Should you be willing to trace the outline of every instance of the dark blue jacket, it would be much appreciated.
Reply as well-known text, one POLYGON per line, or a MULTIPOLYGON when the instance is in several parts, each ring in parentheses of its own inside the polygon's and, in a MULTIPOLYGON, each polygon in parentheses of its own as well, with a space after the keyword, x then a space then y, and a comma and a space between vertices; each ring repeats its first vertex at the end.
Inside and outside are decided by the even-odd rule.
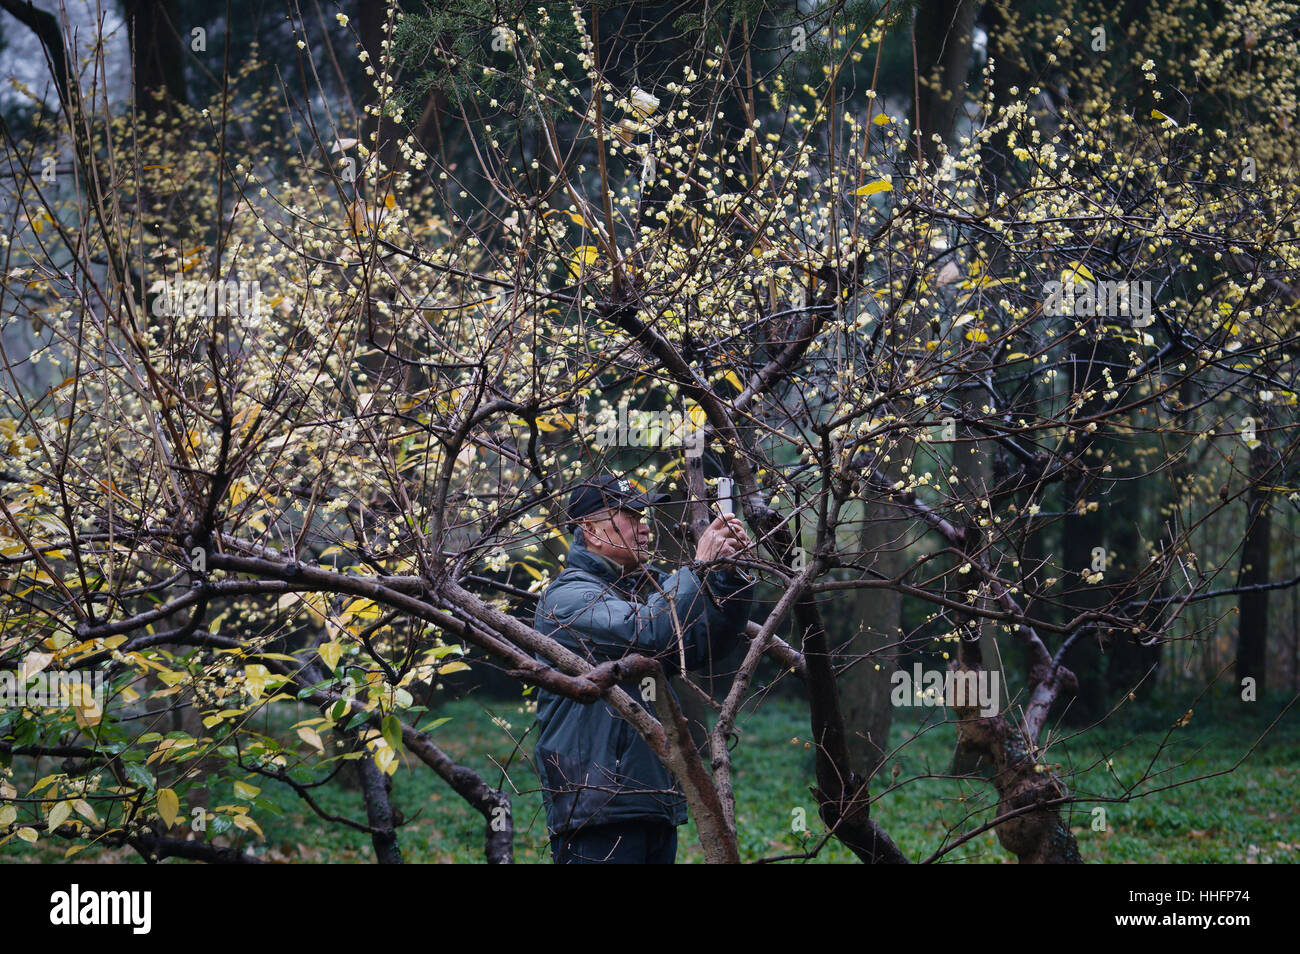
MULTIPOLYGON (((671 574, 648 566, 623 575, 621 568, 574 541, 565 568, 546 589, 536 611, 534 627, 595 664, 633 654, 657 657, 671 676, 680 670, 674 614, 682 632, 686 667, 694 670, 727 655, 743 640, 753 603, 754 581, 734 572, 709 572, 706 590, 698 574, 687 566, 671 574)), ((588 705, 539 689, 537 715, 540 731, 534 753, 551 833, 570 831, 582 826, 630 820, 664 820, 678 826, 687 820, 686 804, 674 779, 640 735, 602 699, 588 705)), ((643 699, 638 681, 631 680, 621 685, 642 707, 655 714, 653 702, 643 699)))

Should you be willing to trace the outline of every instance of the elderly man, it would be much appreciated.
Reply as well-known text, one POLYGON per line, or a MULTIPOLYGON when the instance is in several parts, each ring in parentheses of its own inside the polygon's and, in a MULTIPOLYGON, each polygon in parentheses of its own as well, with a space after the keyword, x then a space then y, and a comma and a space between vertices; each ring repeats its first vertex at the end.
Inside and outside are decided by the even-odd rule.
MULTIPOLYGON (((595 663, 637 654, 658 658, 670 674, 678 670, 682 652, 688 669, 702 668, 710 659, 724 657, 743 640, 752 605, 754 580, 733 567, 707 572, 693 564, 670 574, 647 565, 652 550, 643 510, 667 497, 639 493, 628 479, 608 476, 578 486, 571 494, 567 516, 575 532, 566 567, 544 592, 536 612, 534 628, 595 663)), ((677 843, 676 827, 687 820, 686 803, 674 779, 639 734, 602 700, 587 705, 539 689, 538 716, 540 731, 535 751, 555 863, 674 863, 677 843)), ((718 516, 701 536, 694 556, 698 565, 736 555, 751 544, 742 524, 734 515, 718 516)), ((635 684, 623 686, 645 709, 654 710, 635 684)))

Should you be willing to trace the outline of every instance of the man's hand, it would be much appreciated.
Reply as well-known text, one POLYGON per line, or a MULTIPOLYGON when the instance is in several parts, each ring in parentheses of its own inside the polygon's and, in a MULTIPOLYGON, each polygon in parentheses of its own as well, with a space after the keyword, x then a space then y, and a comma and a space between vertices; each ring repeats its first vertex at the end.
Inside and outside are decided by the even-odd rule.
POLYGON ((739 518, 733 514, 717 516, 701 535, 696 552, 696 561, 707 562, 736 555, 751 546, 751 542, 739 518))

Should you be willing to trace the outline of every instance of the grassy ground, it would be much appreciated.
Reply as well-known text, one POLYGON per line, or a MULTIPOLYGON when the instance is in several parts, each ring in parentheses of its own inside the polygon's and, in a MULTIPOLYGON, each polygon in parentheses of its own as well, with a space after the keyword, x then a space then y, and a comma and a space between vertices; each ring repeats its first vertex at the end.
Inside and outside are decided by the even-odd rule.
MULTIPOLYGON (((1049 760, 1065 767, 1072 793, 1117 798, 1146 773, 1150 779, 1136 790, 1147 791, 1186 779, 1226 773, 1125 802, 1105 803, 1104 831, 1092 804, 1075 806, 1071 822, 1087 862, 1288 862, 1300 860, 1300 818, 1295 810, 1300 783, 1300 715, 1293 711, 1233 770, 1280 708, 1261 702, 1250 719, 1237 708, 1232 722, 1208 712, 1166 736, 1173 720, 1151 712, 1135 727, 1104 727, 1049 748, 1049 760)), ((776 699, 742 722, 743 740, 735 755, 738 828, 742 861, 802 851, 822 843, 822 827, 808 787, 813 778, 813 751, 805 746, 807 712, 794 702, 776 699), (796 809, 803 809, 808 833, 792 832, 796 809)), ((877 779, 875 816, 913 860, 927 857, 955 836, 991 818, 987 783, 916 777, 945 772, 952 753, 952 725, 895 724, 890 742, 901 750, 877 779)), ((490 753, 521 792, 514 799, 519 863, 549 862, 540 795, 530 790, 536 782, 512 743, 533 721, 516 706, 462 699, 439 712, 453 719, 436 731, 439 742, 453 755, 502 785, 501 771, 479 753, 490 753), (494 716, 511 724, 510 734, 492 721, 494 716)), ((484 822, 422 766, 413 762, 395 776, 395 804, 415 820, 400 832, 407 861, 481 861, 484 822)), ((280 843, 286 855, 331 860, 371 860, 371 850, 365 838, 328 829, 296 810, 284 817, 263 822, 270 844, 280 843)), ((944 856, 947 861, 1006 863, 1014 859, 986 832, 944 856)), ((680 829, 678 862, 701 861, 693 824, 680 829)), ((335 790, 329 793, 338 811, 363 818, 358 793, 335 790)), ((848 862, 852 856, 832 838, 813 859, 818 863, 848 862)))
MULTIPOLYGON (((1117 798, 1147 773, 1139 792, 1202 776, 1211 777, 1125 802, 1105 803, 1104 829, 1092 803, 1075 806, 1070 820, 1085 860, 1096 863, 1205 862, 1291 862, 1300 860, 1300 813, 1295 812, 1300 780, 1300 712, 1294 710, 1237 766, 1282 705, 1260 702, 1244 716, 1240 705, 1232 709, 1232 720, 1208 710, 1197 714, 1187 726, 1169 731, 1178 714, 1148 712, 1129 717, 1126 726, 1104 726, 1078 738, 1062 738, 1048 749, 1048 761, 1061 766, 1073 794, 1117 798)), ((789 700, 773 700, 741 721, 742 739, 734 757, 741 858, 746 861, 812 849, 823 841, 823 830, 808 788, 813 778, 813 751, 806 745, 807 711, 789 700), (806 820, 807 833, 791 831, 800 813, 806 820)), ((873 783, 874 815, 913 860, 925 859, 961 834, 991 818, 990 787, 984 782, 922 777, 945 772, 952 754, 953 726, 895 721, 891 741, 899 751, 873 783)), ((528 731, 534 720, 519 705, 471 698, 447 704, 434 714, 451 720, 433 730, 434 738, 455 758, 482 773, 492 785, 515 786, 516 860, 520 863, 549 863, 544 817, 530 768, 513 741, 528 731)), ((399 832, 401 848, 407 862, 482 861, 484 821, 423 765, 405 754, 394 779, 394 804, 410 821, 399 832)), ((238 841, 276 860, 369 863, 374 859, 368 836, 321 821, 294 795, 266 782, 255 815, 265 832, 266 842, 238 832, 238 841)), ((945 862, 1007 863, 1013 860, 987 831, 943 856, 945 862)), ((323 810, 365 821, 364 805, 357 789, 333 783, 314 792, 323 810)), ((43 841, 39 846, 5 845, 5 861, 61 860, 43 841)), ((679 864, 702 861, 692 824, 679 829, 679 864)), ((850 862, 853 857, 832 838, 811 860, 817 863, 850 862)), ((121 860, 134 860, 129 852, 114 853, 121 860)), ((531 733, 522 750, 530 753, 531 733)))

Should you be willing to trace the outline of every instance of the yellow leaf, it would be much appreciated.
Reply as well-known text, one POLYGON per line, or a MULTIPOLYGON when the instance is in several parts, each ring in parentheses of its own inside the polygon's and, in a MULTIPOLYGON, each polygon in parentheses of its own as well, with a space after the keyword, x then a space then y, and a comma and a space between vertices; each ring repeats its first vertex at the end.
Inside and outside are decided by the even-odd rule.
POLYGON ((324 750, 323 743, 318 733, 312 728, 306 726, 302 726, 297 729, 298 736, 305 742, 313 747, 323 754, 324 750))
POLYGON ((241 477, 230 485, 228 494, 230 503, 232 507, 237 507, 250 496, 255 488, 251 482, 246 478, 241 477))
POLYGON ((234 790, 237 796, 242 798, 251 799, 257 796, 260 792, 260 788, 245 782, 236 780, 234 783, 234 790))
POLYGON ((461 671, 469 670, 470 666, 464 662, 458 661, 452 661, 441 666, 438 670, 438 675, 445 675, 461 671))
POLYGON ((30 652, 24 659, 20 671, 19 680, 24 686, 29 678, 47 668, 53 660, 53 654, 30 652))
POLYGON ((359 598, 354 600, 346 606, 342 614, 344 620, 355 618, 365 620, 377 620, 380 616, 380 609, 374 601, 366 598, 359 598))
POLYGON ((636 135, 652 131, 654 125, 625 118, 615 123, 610 127, 610 131, 625 145, 631 145, 636 135))
POLYGON ((570 273, 576 277, 580 275, 584 268, 595 264, 599 257, 599 250, 597 246, 584 245, 576 248, 575 253, 568 266, 570 273))
POLYGON ((1094 275, 1080 262, 1070 262, 1061 273, 1061 284, 1072 284, 1079 278, 1091 282, 1095 281, 1094 275))
MULTIPOLYGON (((102 719, 103 713, 92 700, 92 704, 87 706, 78 705, 74 709, 75 720, 80 728, 85 729, 98 725, 102 719)), ((89 691, 89 687, 82 686, 83 690, 89 691)))
POLYGON ((887 191, 892 191, 892 184, 887 180, 882 179, 868 183, 856 189, 853 194, 860 196, 868 196, 887 191))
POLYGON ((321 645, 317 651, 321 658, 331 670, 337 666, 343 651, 343 646, 338 640, 332 640, 321 645))
POLYGON ((989 339, 989 335, 978 327, 967 332, 965 336, 966 339, 978 343, 986 341, 989 339))
POLYGON ((157 800, 157 807, 159 815, 169 829, 174 823, 179 809, 179 798, 171 788, 165 788, 158 791, 157 800))
POLYGON ((576 422, 576 415, 565 414, 560 412, 556 412, 550 415, 539 416, 536 421, 539 430, 546 432, 552 432, 561 429, 570 429, 576 422))
POLYGON ((724 380, 730 383, 739 391, 743 391, 744 387, 738 375, 734 371, 728 370, 724 376, 724 380))
POLYGON ((378 768, 386 774, 390 775, 394 774, 398 765, 398 760, 395 752, 386 744, 375 745, 374 752, 374 760, 378 768))
POLYGON ((657 483, 670 479, 676 479, 680 477, 682 473, 680 462, 679 460, 671 460, 651 478, 652 482, 657 483))
POLYGON ((24 827, 19 829, 16 833, 19 838, 29 843, 35 843, 38 839, 38 834, 36 830, 30 827, 24 827))
POLYGON ((891 123, 895 120, 886 114, 882 113, 875 116, 872 121, 875 125, 886 125, 891 123))
MULTIPOLYGON (((60 651, 56 654, 61 658, 92 651, 96 649, 94 641, 84 641, 68 646, 68 642, 72 637, 65 633, 60 632, 46 641, 47 645, 51 643, 60 651)), ((79 684, 78 688, 85 687, 79 684)))
POLYGON ((567 214, 574 223, 584 228, 590 228, 590 227, 583 217, 579 214, 572 212, 568 212, 567 214))
POLYGON ((67 818, 71 812, 71 804, 65 800, 54 805, 50 810, 47 819, 48 831, 52 832, 58 828, 67 818))
POLYGON ((11 805, 5 805, 0 808, 0 827, 6 827, 14 822, 17 816, 17 812, 15 806, 11 805))
POLYGON ((247 689, 255 700, 261 697, 266 686, 267 680, 270 675, 269 671, 265 666, 258 664, 251 664, 244 667, 247 689))
POLYGON ((355 235, 359 235, 367 229, 367 218, 365 206, 359 199, 350 205, 348 211, 348 222, 351 232, 355 235))
POLYGON ((232 419, 232 424, 239 429, 241 436, 246 434, 258 417, 259 409, 250 404, 242 408, 235 413, 232 419))
POLYGON ((1006 277, 998 279, 993 279, 986 274, 982 275, 977 275, 970 279, 963 281, 958 284, 958 288, 988 288, 1015 283, 1019 280, 1014 277, 1006 277))
POLYGON ((232 820, 234 825, 242 830, 254 832, 260 837, 264 839, 265 837, 259 826, 247 814, 234 815, 232 820))
POLYGON ((48 775, 31 787, 26 793, 30 795, 38 792, 46 786, 64 777, 64 773, 57 772, 52 775, 48 775))
POLYGON ((540 581, 544 578, 542 573, 538 570, 525 562, 515 562, 510 565, 516 565, 521 567, 531 576, 535 579, 540 581))

